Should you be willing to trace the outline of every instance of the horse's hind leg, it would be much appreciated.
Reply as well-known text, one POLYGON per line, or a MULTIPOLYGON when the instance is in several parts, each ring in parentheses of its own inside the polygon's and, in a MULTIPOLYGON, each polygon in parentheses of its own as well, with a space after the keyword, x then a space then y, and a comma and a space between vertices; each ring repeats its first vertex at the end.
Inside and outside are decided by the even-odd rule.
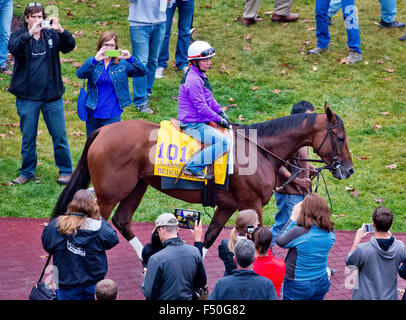
POLYGON ((143 246, 139 240, 131 230, 131 225, 132 217, 135 211, 138 207, 147 189, 148 185, 144 180, 139 180, 136 186, 130 194, 124 199, 120 203, 112 219, 114 225, 124 237, 132 246, 135 250, 139 259, 142 261, 142 250, 143 246))

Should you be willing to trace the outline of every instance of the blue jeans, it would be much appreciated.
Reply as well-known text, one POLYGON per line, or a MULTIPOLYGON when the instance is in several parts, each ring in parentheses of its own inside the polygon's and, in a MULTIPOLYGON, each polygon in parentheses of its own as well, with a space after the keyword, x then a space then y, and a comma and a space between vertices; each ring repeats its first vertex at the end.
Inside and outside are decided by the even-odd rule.
POLYGON ((10 35, 11 28, 11 24, 13 13, 13 0, 0 0, 0 67, 4 66, 6 62, 8 53, 8 43, 10 35))
POLYGON ((153 85, 155 78, 155 72, 158 66, 158 58, 165 33, 165 28, 166 22, 161 23, 148 26, 130 26, 130 33, 132 49, 132 55, 147 67, 148 71, 147 75, 140 77, 133 77, 134 106, 138 106, 146 102, 146 96, 151 94, 153 85))
POLYGON ((230 147, 230 143, 226 137, 219 131, 209 126, 204 123, 189 123, 185 124, 182 124, 182 128, 186 134, 190 135, 195 139, 205 144, 203 151, 197 153, 190 158, 187 163, 186 168, 193 173, 202 172, 206 166, 212 163, 217 159, 223 155, 230 147))
POLYGON ((20 120, 20 129, 22 133, 22 143, 21 147, 22 163, 20 170, 21 175, 26 178, 34 177, 37 163, 36 141, 38 128, 38 123, 40 112, 42 112, 45 123, 52 138, 55 162, 59 170, 59 175, 68 175, 72 173, 72 164, 65 126, 64 107, 62 98, 48 103, 39 101, 26 100, 17 98, 16 102, 17 110, 20 120))
POLYGON ((330 287, 330 282, 327 276, 327 271, 326 275, 319 278, 307 281, 301 281, 289 280, 285 279, 283 285, 283 300, 323 300, 330 287))
MULTIPOLYGON (((359 24, 358 17, 355 11, 354 0, 342 0, 341 5, 347 33, 347 46, 356 52, 361 53, 361 42, 359 30, 359 24)), ((330 38, 328 20, 328 12, 330 4, 330 0, 316 0, 315 13, 316 11, 316 27, 317 47, 322 48, 326 48, 329 46, 330 38)))
POLYGON ((328 11, 328 17, 331 18, 340 10, 342 6, 341 1, 342 0, 331 0, 330 3, 328 11))
POLYGON ((178 69, 182 69, 183 67, 188 66, 187 52, 190 42, 190 31, 192 24, 194 8, 194 0, 187 1, 178 1, 169 8, 167 8, 166 13, 167 18, 166 25, 166 31, 165 36, 160 53, 158 61, 158 66, 165 69, 168 67, 169 53, 169 44, 171 32, 173 17, 177 6, 178 9, 178 32, 177 45, 175 55, 176 65, 178 69))
POLYGON ((396 0, 380 0, 381 10, 381 19, 385 22, 389 23, 394 22, 397 11, 397 4, 396 0))
POLYGON ((304 199, 304 196, 300 195, 285 194, 276 192, 275 191, 274 195, 277 205, 278 211, 275 216, 274 223, 270 230, 273 236, 272 245, 274 245, 279 234, 282 230, 288 221, 292 213, 293 207, 304 199))
POLYGON ((95 300, 95 284, 91 284, 93 285, 85 286, 78 286, 73 288, 65 289, 57 289, 57 300, 95 300))
POLYGON ((119 116, 107 119, 96 119, 89 115, 88 118, 88 120, 86 122, 86 128, 87 138, 89 137, 92 132, 105 125, 107 125, 116 122, 120 122, 121 120, 121 115, 119 116))

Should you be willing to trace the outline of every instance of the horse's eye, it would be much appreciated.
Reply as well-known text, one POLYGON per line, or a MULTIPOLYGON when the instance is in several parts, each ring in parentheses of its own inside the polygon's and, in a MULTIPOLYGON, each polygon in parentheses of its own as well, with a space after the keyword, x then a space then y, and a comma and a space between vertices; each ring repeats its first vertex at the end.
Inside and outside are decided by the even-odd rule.
POLYGON ((337 137, 340 142, 344 142, 345 138, 346 137, 337 137))

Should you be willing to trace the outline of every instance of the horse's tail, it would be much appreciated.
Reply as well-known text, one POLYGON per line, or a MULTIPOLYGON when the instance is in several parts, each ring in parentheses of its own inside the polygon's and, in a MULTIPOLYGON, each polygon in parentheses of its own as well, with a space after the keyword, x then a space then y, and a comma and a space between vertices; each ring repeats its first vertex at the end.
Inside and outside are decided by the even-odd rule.
POLYGON ((87 189, 90 183, 91 178, 90 177, 87 160, 88 151, 91 145, 97 136, 100 130, 95 130, 89 137, 86 142, 85 146, 80 159, 72 175, 70 180, 60 195, 51 215, 51 220, 59 216, 64 214, 67 210, 68 205, 72 200, 74 195, 78 190, 83 189, 87 189))

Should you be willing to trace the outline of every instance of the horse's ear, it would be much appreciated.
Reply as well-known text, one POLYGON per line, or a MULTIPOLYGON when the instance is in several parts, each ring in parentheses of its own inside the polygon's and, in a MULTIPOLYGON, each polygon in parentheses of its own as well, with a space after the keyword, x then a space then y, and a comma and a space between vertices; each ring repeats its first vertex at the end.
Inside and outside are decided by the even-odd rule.
POLYGON ((331 108, 328 104, 329 103, 325 102, 325 112, 327 115, 328 120, 332 123, 334 123, 336 121, 336 117, 331 108))

